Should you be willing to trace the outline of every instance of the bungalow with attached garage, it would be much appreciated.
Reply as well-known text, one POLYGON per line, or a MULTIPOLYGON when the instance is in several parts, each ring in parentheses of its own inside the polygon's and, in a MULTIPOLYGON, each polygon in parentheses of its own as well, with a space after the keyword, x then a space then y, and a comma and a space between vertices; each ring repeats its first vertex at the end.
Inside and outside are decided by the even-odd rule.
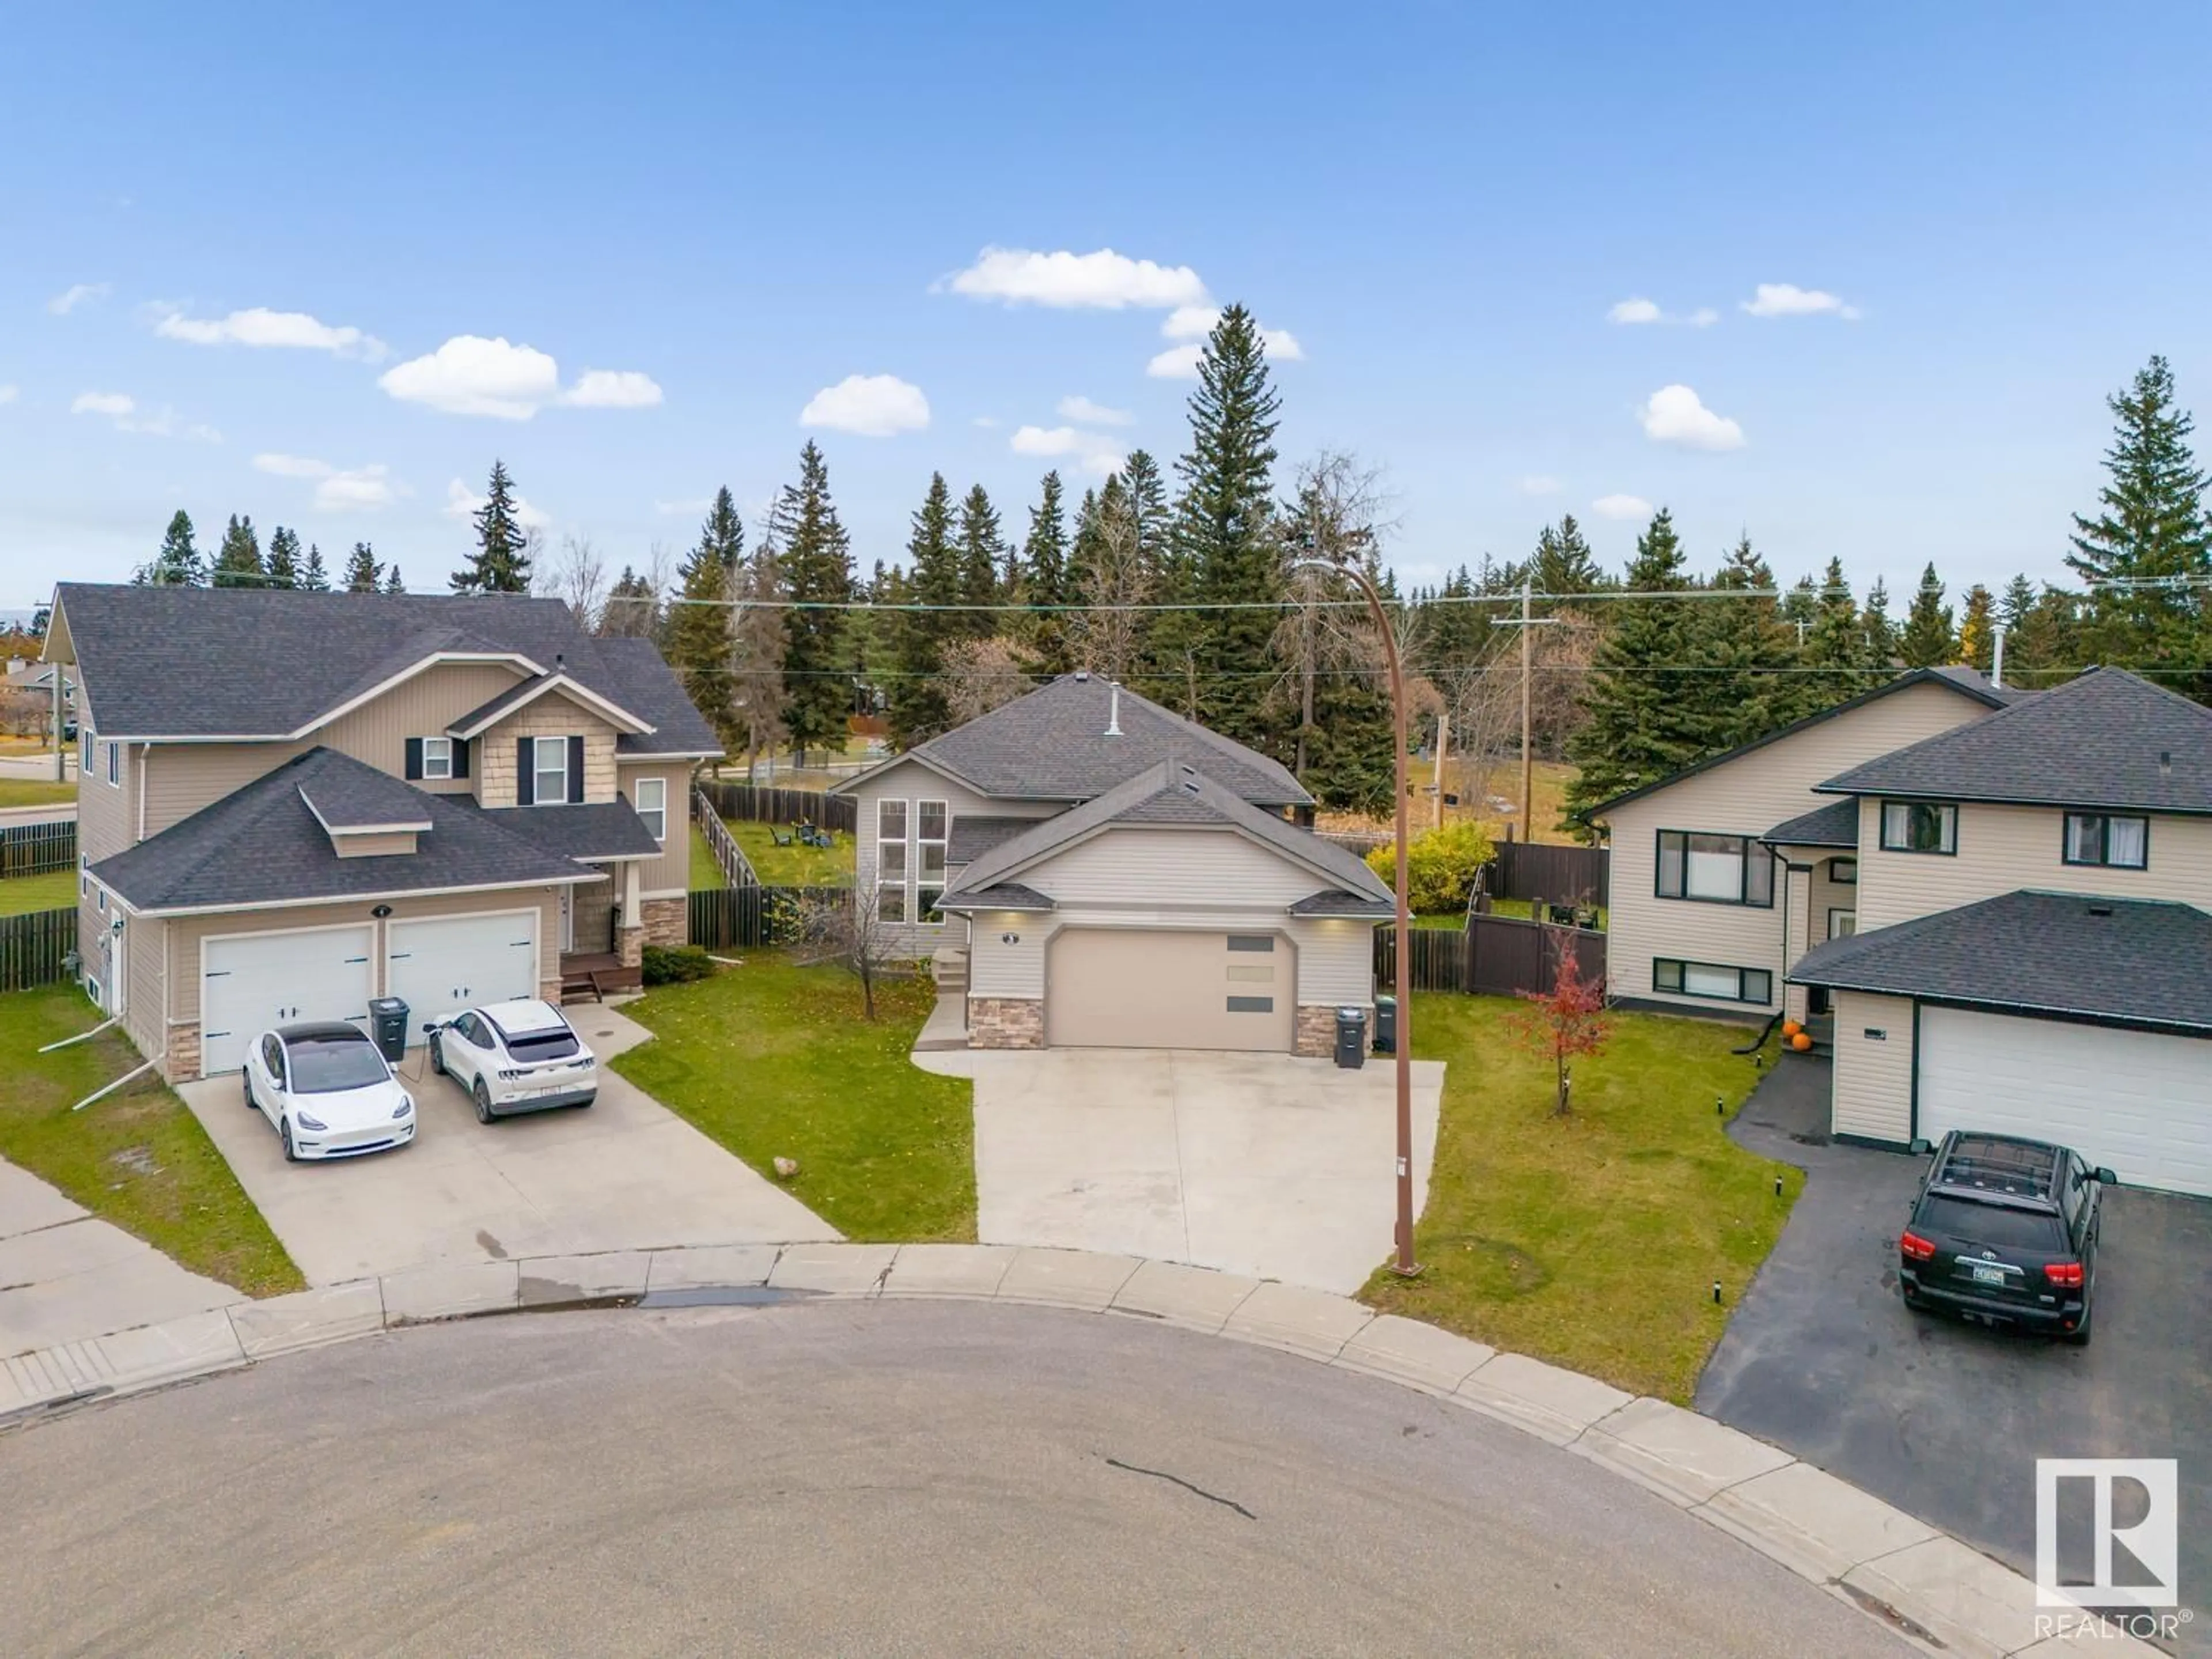
POLYGON ((941 987, 963 997, 973 1048, 1125 1047, 1330 1053, 1339 1006, 1358 1007, 1371 1022, 1373 928, 1393 914, 1392 893, 1357 857, 1307 829, 1313 800, 1279 764, 1098 677, 1073 672, 836 787, 857 805, 859 887, 906 955, 933 957, 941 987))
POLYGON ((557 599, 410 596, 63 583, 55 593, 45 659, 70 665, 80 685, 80 969, 86 989, 173 1082, 236 1068, 256 1033, 281 1021, 365 1020, 373 997, 402 997, 420 1026, 475 1003, 560 994, 577 975, 633 981, 645 942, 681 944, 686 933, 690 773, 720 746, 650 641, 591 636, 557 599))

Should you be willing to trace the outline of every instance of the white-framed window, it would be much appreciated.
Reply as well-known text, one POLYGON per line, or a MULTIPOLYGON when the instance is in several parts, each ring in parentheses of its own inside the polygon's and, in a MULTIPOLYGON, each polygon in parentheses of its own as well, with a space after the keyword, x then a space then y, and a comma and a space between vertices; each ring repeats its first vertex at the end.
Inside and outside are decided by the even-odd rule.
POLYGON ((910 871, 908 855, 909 804, 902 799, 878 799, 875 869, 878 918, 886 922, 904 923, 908 918, 907 890, 910 871))
POLYGON ((103 887, 98 890, 96 896, 96 907, 99 913, 105 915, 108 908, 107 892, 103 887))
POLYGON ((1658 897, 1768 908, 1773 904, 1773 858, 1769 848, 1745 836, 1662 830, 1657 836, 1656 892, 1658 897))
POLYGON ((88 854, 80 854, 80 898, 89 896, 88 866, 89 861, 88 854))
POLYGON ((942 926, 945 918, 935 907, 945 888, 950 818, 949 804, 945 801, 924 799, 916 803, 916 879, 915 920, 924 925, 942 926))
POLYGON ((666 780, 659 778, 644 778, 635 781, 633 808, 657 841, 665 842, 666 836, 666 780))
POLYGON ((453 775, 453 738, 441 736, 422 738, 422 777, 426 780, 450 780, 453 775))
POLYGON ((1846 908, 1831 908, 1828 912, 1828 939, 1833 939, 1854 936, 1856 933, 1856 911, 1846 908))
POLYGON ((1881 846, 1886 851, 1954 855, 1957 849, 1957 807, 1953 805, 1911 801, 1885 801, 1881 807, 1881 846))
POLYGON ((106 744, 106 782, 112 787, 119 787, 120 778, 119 757, 120 744, 112 740, 106 744))
POLYGON ((1770 971, 1662 958, 1653 961, 1654 991, 1706 999, 1766 1006, 1771 1003, 1772 983, 1770 971))
POLYGON ((566 804, 569 799, 568 767, 569 743, 565 737, 538 737, 533 740, 533 802, 539 805, 566 804))
POLYGON ((95 746, 95 735, 88 726, 81 726, 78 739, 78 758, 80 775, 88 777, 93 773, 95 746))
POLYGON ((2145 817, 2069 811, 2065 817, 2063 861, 2069 865, 2136 869, 2147 868, 2148 820, 2145 817))

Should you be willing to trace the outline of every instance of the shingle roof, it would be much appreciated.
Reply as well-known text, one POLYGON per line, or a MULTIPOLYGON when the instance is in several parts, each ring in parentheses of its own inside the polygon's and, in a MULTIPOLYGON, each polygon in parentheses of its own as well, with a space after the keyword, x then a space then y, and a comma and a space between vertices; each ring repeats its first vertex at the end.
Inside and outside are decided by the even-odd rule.
POLYGON ((1106 793, 1038 823, 973 862, 963 875, 963 884, 981 887, 1012 874, 1096 830, 1117 823, 1141 825, 1222 825, 1234 828, 1350 891, 1384 896, 1389 893, 1370 869, 1347 850, 1262 810, 1188 765, 1171 758, 1158 763, 1106 793))
POLYGON ((1015 883, 1000 883, 978 890, 963 889, 945 894, 939 901, 939 908, 963 912, 972 910, 1051 911, 1057 908, 1054 901, 1032 889, 1015 883))
POLYGON ((1289 911, 1293 915, 1395 919, 1395 896, 1382 899, 1351 894, 1339 890, 1328 890, 1315 893, 1290 905, 1289 911))
POLYGON ((398 785, 415 799, 412 808, 433 827, 417 836, 415 854, 340 859, 302 798, 302 791, 337 795, 386 776, 335 750, 318 746, 149 839, 90 866, 90 874, 137 910, 155 912, 344 898, 445 889, 530 885, 601 878, 573 860, 510 830, 465 797, 435 795, 398 785))
POLYGON ((1828 848, 1856 848, 1859 810, 1856 799, 1832 802, 1778 824, 1760 838, 1770 844, 1828 848))
POLYGON ((2212 915, 2179 902, 2126 900, 2023 890, 1815 946, 1786 976, 1794 982, 2033 1013, 2112 1020, 2150 1027, 2212 1032, 2212 915))
MULTIPOLYGON (((1265 805, 1307 805, 1312 799, 1280 763, 1182 718, 1124 687, 1119 689, 1118 736, 1107 736, 1115 693, 1107 680, 1085 674, 1068 674, 885 763, 920 757, 987 795, 1012 799, 1083 801, 1103 793, 1139 773, 1170 758, 1189 760, 1243 799, 1265 805)), ((835 785, 833 793, 850 792, 871 774, 835 785)))
POLYGON ((558 671, 522 679, 475 708, 450 720, 446 730, 457 736, 473 737, 504 715, 549 694, 568 694, 570 702, 587 704, 594 696, 622 715, 630 716, 632 713, 605 692, 593 693, 569 672, 558 671))
POLYGON ((975 817, 954 815, 946 855, 948 864, 956 866, 966 865, 1015 836, 1036 827, 1041 820, 1032 817, 975 817))
POLYGON ((1586 809, 1577 815, 1583 821, 1594 820, 1626 803, 1636 800, 1873 702, 1916 685, 1936 684, 1992 708, 2003 708, 2022 694, 1993 686, 1971 668, 1922 668, 1907 672, 1878 687, 1729 750, 1710 756, 1667 776, 1626 792, 1586 809))
POLYGON ((102 732, 120 738, 272 737, 296 732, 439 652, 519 656, 533 665, 518 672, 551 672, 558 662, 571 677, 656 727, 653 733, 620 738, 621 752, 717 755, 721 746, 649 641, 597 638, 580 629, 561 600, 519 597, 453 597, 62 583, 56 595, 102 732))
POLYGON ((1999 713, 1862 764, 1815 787, 1820 793, 1907 795, 1936 799, 2212 814, 2212 711, 2123 670, 2104 668, 2020 701, 1999 713))
MULTIPOLYGON (((617 799, 613 802, 489 809, 498 828, 525 839, 548 852, 577 860, 653 857, 664 849, 627 799, 617 799)), ((486 812, 463 796, 460 800, 473 810, 486 812)))
POLYGON ((366 765, 349 768, 322 768, 312 780, 302 780, 298 787, 318 819, 331 831, 411 828, 426 830, 430 827, 426 793, 366 765))

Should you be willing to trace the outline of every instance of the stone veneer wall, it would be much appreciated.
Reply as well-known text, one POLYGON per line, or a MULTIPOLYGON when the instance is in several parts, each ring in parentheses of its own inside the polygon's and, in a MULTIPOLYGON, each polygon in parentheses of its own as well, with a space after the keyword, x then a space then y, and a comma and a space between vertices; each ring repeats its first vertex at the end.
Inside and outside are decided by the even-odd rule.
POLYGON ((1045 1047, 1043 1004, 1035 1000, 972 997, 968 999, 969 1043, 974 1048, 1036 1049, 1045 1047))
POLYGON ((173 1085, 191 1080, 198 1077, 201 1055, 201 1030, 197 1024, 168 1027, 166 1054, 162 1057, 161 1072, 165 1080, 173 1085))
POLYGON ((627 968, 641 966, 643 945, 647 942, 647 930, 641 926, 635 927, 619 927, 617 931, 617 952, 620 963, 627 968))
POLYGON ((683 898, 641 900, 641 911, 646 943, 661 947, 680 947, 688 942, 688 901, 683 898))
POLYGON ((1334 1053, 1336 1008, 1332 1006, 1301 1006, 1296 1009, 1293 1053, 1302 1057, 1330 1058, 1334 1053))

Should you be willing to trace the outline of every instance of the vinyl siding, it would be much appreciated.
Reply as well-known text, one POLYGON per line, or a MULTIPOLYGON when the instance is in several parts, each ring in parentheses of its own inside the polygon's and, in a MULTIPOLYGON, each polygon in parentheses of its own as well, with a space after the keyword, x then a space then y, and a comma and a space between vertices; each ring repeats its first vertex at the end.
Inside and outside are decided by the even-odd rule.
POLYGON ((1880 844, 1880 799, 1869 797, 1861 800, 1860 928, 1864 932, 2020 890, 2089 893, 2124 898, 2179 900, 2212 912, 2212 818, 2153 815, 2148 828, 2147 869, 2132 870, 2068 865, 2063 860, 2063 808, 1961 804, 1959 811, 1955 855, 1882 852, 1880 844))
POLYGON ((1228 908, 1131 910, 1075 906, 1048 915, 979 912, 973 920, 969 991, 973 996, 1035 1000, 1045 997, 1047 951, 1052 936, 1063 927, 1081 927, 1279 933, 1287 937, 1297 950, 1299 1005, 1370 1006, 1374 997, 1372 924, 1340 919, 1291 918, 1274 912, 1228 908), (1010 933, 1017 942, 1004 942, 1010 933))
MULTIPOLYGON (((951 781, 916 762, 896 763, 848 792, 856 803, 855 865, 861 891, 873 892, 878 800, 900 799, 913 804, 925 799, 946 801, 950 815, 948 825, 963 817, 1034 817, 1040 820, 1055 816, 1066 807, 1058 803, 1008 800, 981 794, 951 781)), ((935 927, 908 924, 885 928, 888 950, 895 956, 925 958, 943 946, 963 943, 957 918, 935 927)), ((918 860, 909 858, 910 872, 918 868, 918 860)), ((914 884, 909 880, 909 905, 914 884)))
POLYGON ((617 793, 616 732, 600 717, 554 691, 493 726, 479 737, 472 769, 477 800, 486 808, 517 805, 518 740, 522 737, 583 737, 585 744, 585 804, 612 802, 617 793))
POLYGON ((158 1058, 161 1053, 165 1023, 163 994, 166 961, 165 922, 161 919, 132 918, 126 926, 125 942, 128 957, 125 1029, 144 1054, 158 1058))
MULTIPOLYGON (((202 940, 216 935, 299 929, 359 922, 368 918, 368 906, 351 902, 325 905, 167 919, 166 969, 171 988, 168 1018, 172 1024, 193 1024, 199 1018, 202 940)), ((528 888, 471 894, 432 895, 391 901, 393 921, 538 908, 539 974, 541 983, 558 978, 559 895, 547 889, 528 888)), ((375 994, 383 995, 386 927, 379 922, 372 951, 376 967, 375 994)))
POLYGON ((1330 885, 1328 879, 1288 860, 1232 830, 1171 829, 1126 825, 1109 828, 1012 878, 1068 904, 1218 907, 1225 896, 1242 905, 1279 910, 1330 885))
POLYGON ((1655 894, 1656 833, 1662 829, 1759 836, 1778 823, 1833 800, 1813 793, 1813 786, 1852 767, 1991 712, 1963 695, 1930 684, 1897 692, 1629 803, 1608 816, 1611 857, 1607 988, 1616 996, 1652 999, 1705 1012, 1754 1006, 1654 992, 1651 962, 1662 957, 1725 966, 1766 969, 1780 997, 1785 952, 1780 883, 1772 909, 1661 898, 1655 894))
POLYGON ((411 855, 416 852, 416 833, 410 830, 389 832, 353 834, 332 837, 333 848, 339 858, 400 855, 411 855))
POLYGON ((149 758, 144 831, 149 838, 261 777, 312 746, 305 744, 155 744, 149 758))
POLYGON ((661 855, 640 864, 641 892, 646 896, 688 892, 690 872, 690 763, 680 763, 624 765, 617 767, 617 787, 622 796, 635 804, 635 781, 641 778, 660 778, 666 783, 666 831, 661 855))
POLYGON ((90 776, 80 773, 77 794, 79 849, 94 863, 133 846, 142 758, 138 745, 128 743, 118 745, 117 784, 111 786, 106 780, 108 739, 94 738, 94 768, 90 776))
POLYGON ((1832 1132, 1902 1145, 1911 1139, 1911 1095, 1914 1065, 1913 1004, 1911 1000, 1846 991, 1837 993, 1832 1085, 1832 1132), (1881 1041, 1865 1036, 1869 1028, 1886 1033, 1881 1041))

